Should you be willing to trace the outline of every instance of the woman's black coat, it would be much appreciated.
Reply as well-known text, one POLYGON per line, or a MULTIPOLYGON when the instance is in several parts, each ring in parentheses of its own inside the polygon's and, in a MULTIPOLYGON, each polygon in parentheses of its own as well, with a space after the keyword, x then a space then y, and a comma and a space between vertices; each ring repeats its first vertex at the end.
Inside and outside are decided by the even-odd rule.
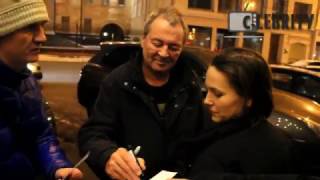
MULTIPOLYGON (((196 139, 190 141, 193 147, 197 147, 204 150, 197 151, 193 149, 198 155, 193 164, 190 174, 191 179, 207 179, 219 177, 219 175, 225 176, 228 173, 240 175, 252 175, 257 174, 262 175, 289 174, 298 172, 298 166, 294 150, 294 144, 291 138, 281 130, 268 123, 264 118, 242 118, 219 124, 217 126, 196 139)), ((234 176, 238 178, 243 178, 246 176, 234 176)), ((271 176, 274 178, 278 176, 271 176)))

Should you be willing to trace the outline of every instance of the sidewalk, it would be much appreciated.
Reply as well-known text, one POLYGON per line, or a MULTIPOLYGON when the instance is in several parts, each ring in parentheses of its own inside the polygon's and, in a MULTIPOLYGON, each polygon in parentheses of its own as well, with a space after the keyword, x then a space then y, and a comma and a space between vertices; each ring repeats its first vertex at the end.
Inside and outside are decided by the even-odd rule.
POLYGON ((100 50, 100 46, 86 46, 76 47, 56 46, 42 46, 40 51, 39 60, 40 61, 64 62, 86 62, 100 50))
POLYGON ((39 56, 39 61, 43 61, 60 62, 88 62, 88 60, 93 56, 86 55, 82 55, 66 56, 56 55, 44 53, 41 53, 39 56))

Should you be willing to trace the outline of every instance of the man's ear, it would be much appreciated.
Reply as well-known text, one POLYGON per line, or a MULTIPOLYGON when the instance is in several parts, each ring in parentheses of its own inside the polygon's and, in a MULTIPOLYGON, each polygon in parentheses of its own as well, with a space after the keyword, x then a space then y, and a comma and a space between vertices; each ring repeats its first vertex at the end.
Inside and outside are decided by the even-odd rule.
POLYGON ((143 48, 145 39, 145 36, 142 36, 140 39, 140 44, 141 48, 143 48))

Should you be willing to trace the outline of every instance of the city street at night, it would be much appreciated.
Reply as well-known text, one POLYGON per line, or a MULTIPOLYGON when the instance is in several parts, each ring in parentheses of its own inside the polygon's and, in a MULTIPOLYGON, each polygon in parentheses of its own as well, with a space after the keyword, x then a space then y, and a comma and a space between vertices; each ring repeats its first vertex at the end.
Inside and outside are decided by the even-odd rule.
POLYGON ((0 180, 34 179, 79 180, 126 180, 141 179, 161 180, 246 179, 265 180, 274 179, 297 180, 320 180, 320 0, 123 0, 0 0, 0 180))
MULTIPOLYGON (((63 149, 64 149, 67 155, 74 164, 80 159, 77 146, 77 134, 80 127, 86 120, 86 113, 84 109, 77 101, 77 82, 79 79, 79 74, 82 67, 84 63, 76 62, 57 62, 40 61, 41 68, 44 75, 43 79, 41 81, 42 91, 45 98, 48 102, 50 107, 54 113, 56 118, 55 122, 57 126, 57 133, 63 149)), ((85 163, 79 167, 84 173, 84 179, 92 180, 96 180, 97 178, 88 167, 85 163)))

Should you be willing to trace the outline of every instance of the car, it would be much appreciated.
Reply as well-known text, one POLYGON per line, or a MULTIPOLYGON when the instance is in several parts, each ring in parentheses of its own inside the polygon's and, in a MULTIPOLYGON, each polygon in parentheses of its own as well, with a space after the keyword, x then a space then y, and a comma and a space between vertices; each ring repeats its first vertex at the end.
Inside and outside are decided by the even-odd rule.
POLYGON ((312 71, 320 72, 320 60, 299 60, 290 64, 289 65, 291 66, 304 68, 312 71))
MULTIPOLYGON (((275 85, 273 89, 274 109, 268 120, 271 124, 281 129, 294 139, 295 147, 304 153, 303 161, 305 169, 303 170, 306 172, 310 171, 310 173, 319 172, 320 162, 320 157, 317 155, 320 150, 320 120, 319 116, 320 112, 320 106, 318 102, 314 100, 319 97, 317 92, 313 90, 299 91, 290 85, 284 83, 289 82, 294 78, 286 74, 282 74, 283 70, 271 65, 273 81, 275 85)), ((139 43, 113 42, 105 42, 101 44, 101 51, 96 54, 82 69, 80 79, 78 83, 78 102, 86 108, 89 116, 98 94, 101 81, 115 68, 126 62, 126 61, 135 56, 137 52, 141 50, 139 43)), ((216 54, 206 49, 191 47, 185 47, 181 55, 189 57, 194 73, 198 78, 197 82, 200 86, 204 95, 208 91, 204 85, 205 74, 208 66, 215 55, 216 54)), ((306 81, 318 82, 318 76, 311 72, 315 77, 310 75, 303 79, 306 81)), ((303 83, 301 88, 312 88, 313 86, 309 87, 311 83, 303 83)), ((308 71, 303 69, 301 71, 308 71)))
POLYGON ((46 118, 49 123, 49 124, 52 128, 55 134, 56 132, 57 134, 56 119, 55 115, 54 113, 50 106, 48 101, 44 100, 43 99, 44 111, 45 109, 46 118))
POLYGON ((305 97, 315 101, 320 104, 320 73, 315 72, 301 68, 288 66, 284 65, 277 65, 273 64, 271 65, 270 65, 272 73, 272 79, 274 87, 286 91, 305 97))
MULTIPOLYGON (((47 120, 54 131, 55 133, 56 131, 56 122, 55 124, 56 119, 54 113, 50 107, 49 102, 44 99, 43 98, 42 104, 43 102, 43 105, 47 120)), ((43 76, 40 65, 38 62, 32 62, 34 63, 29 63, 28 62, 27 67, 31 72, 34 77, 37 81, 37 85, 41 88, 40 81, 41 80, 43 76)))
POLYGON ((101 81, 114 69, 124 63, 135 55, 139 49, 139 43, 132 41, 129 42, 103 42, 100 44, 101 50, 97 53, 89 60, 87 64, 85 64, 80 73, 80 79, 78 83, 77 90, 77 94, 79 103, 86 108, 88 116, 90 112, 98 95, 99 90, 101 81))
POLYGON ((320 66, 316 65, 306 65, 308 66, 304 67, 306 69, 317 72, 320 72, 320 66))
MULTIPOLYGON (((101 44, 101 51, 96 54, 82 69, 80 79, 78 83, 78 102, 86 108, 89 116, 98 94, 101 81, 115 68, 124 63, 132 57, 136 55, 137 52, 141 50, 139 43, 135 42, 131 43, 121 42, 105 42, 101 44)), ((287 124, 299 122, 300 125, 306 127, 301 131, 305 131, 305 133, 297 132, 287 132, 294 137, 299 137, 302 139, 306 138, 314 139, 320 136, 319 120, 317 117, 320 112, 319 104, 315 105, 315 101, 309 98, 297 95, 289 91, 282 90, 276 86, 273 91, 273 97, 275 101, 275 107, 273 112, 269 119, 269 121, 276 125, 278 120, 282 118, 288 119, 287 124)), ((202 89, 204 96, 207 91, 204 82, 206 70, 209 64, 215 55, 212 51, 201 48, 191 47, 185 47, 182 56, 187 56, 192 59, 190 64, 193 68, 195 73, 198 78, 198 83, 202 89)), ((286 131, 289 129, 282 123, 283 126, 277 126, 286 131)), ((276 70, 272 69, 275 77, 276 70)), ((280 86, 285 86, 279 83, 280 86)))
POLYGON ((302 171, 311 174, 315 176, 320 176, 320 158, 318 154, 320 151, 320 120, 319 116, 320 112, 320 105, 314 101, 310 99, 285 91, 274 88, 273 91, 274 106, 274 110, 268 120, 271 124, 281 129, 285 132, 292 137, 294 146, 295 146, 294 151, 302 152, 303 156, 300 160, 303 168, 302 171))
POLYGON ((31 71, 33 76, 38 80, 41 80, 43 76, 40 65, 38 62, 31 62, 33 63, 28 63, 27 66, 27 68, 31 71))
MULTIPOLYGON (((79 103, 86 108, 88 116, 90 112, 98 95, 100 84, 103 79, 114 69, 129 60, 136 56, 137 52, 141 50, 140 43, 135 41, 123 42, 119 42, 107 41, 101 43, 101 50, 96 55, 92 57, 89 61, 82 69, 80 73, 80 79, 78 83, 77 91, 78 99, 79 103)), ((189 65, 193 67, 193 73, 197 78, 197 82, 201 88, 203 93, 206 94, 206 89, 204 84, 204 80, 206 71, 208 64, 214 56, 214 53, 209 50, 195 47, 185 47, 181 55, 189 59, 189 65)))
POLYGON ((299 60, 289 64, 290 66, 301 67, 305 67, 310 65, 313 66, 320 66, 320 60, 312 60, 306 59, 304 60, 299 60))
POLYGON ((316 137, 320 137, 320 120, 319 116, 320 112, 320 104, 314 101, 304 97, 285 91, 275 88, 273 88, 274 111, 268 120, 273 124, 289 132, 294 138, 299 139, 312 139, 316 137))

